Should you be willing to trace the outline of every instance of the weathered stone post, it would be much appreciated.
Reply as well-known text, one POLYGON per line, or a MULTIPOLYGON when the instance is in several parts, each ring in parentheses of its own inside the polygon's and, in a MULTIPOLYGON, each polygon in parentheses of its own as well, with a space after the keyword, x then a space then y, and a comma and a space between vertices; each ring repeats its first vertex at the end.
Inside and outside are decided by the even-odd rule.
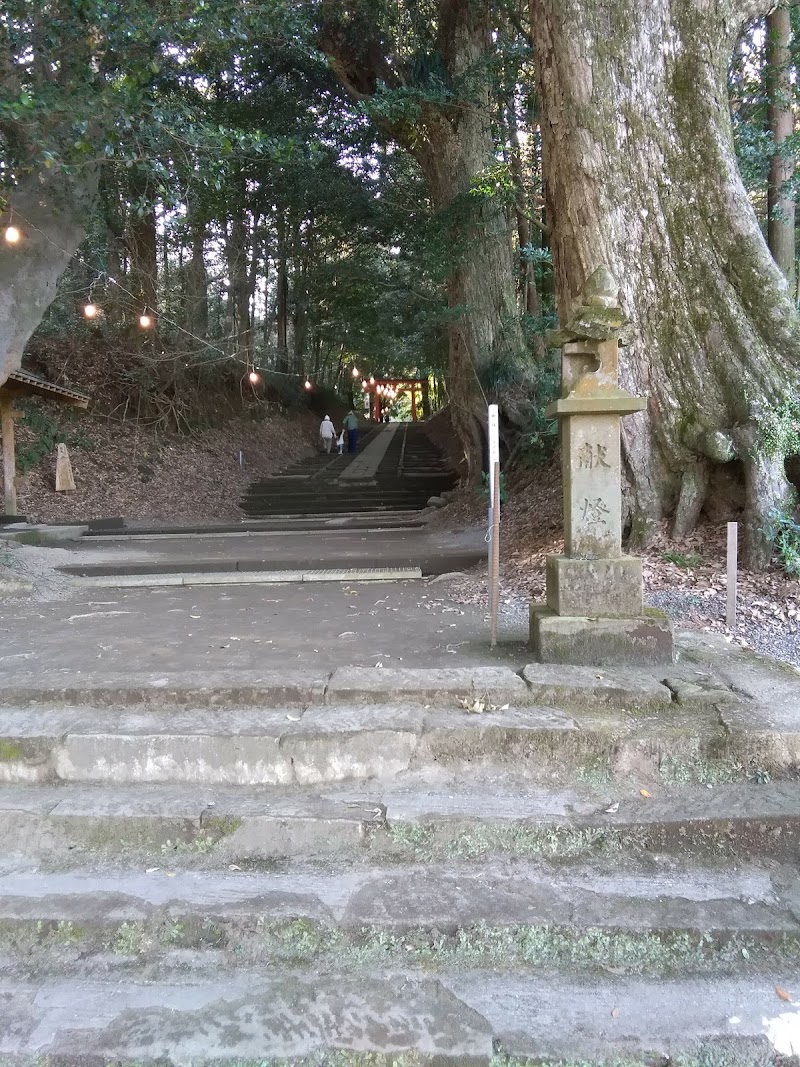
POLYGON ((565 554, 546 559, 546 605, 531 605, 531 645, 540 661, 596 665, 658 663, 671 661, 673 652, 671 624, 664 614, 644 609, 641 559, 622 554, 620 417, 645 407, 645 399, 631 396, 618 386, 618 337, 626 318, 618 303, 618 286, 608 271, 601 268, 588 279, 578 306, 564 327, 550 336, 550 344, 562 346, 562 396, 546 412, 559 419, 562 455, 565 554))

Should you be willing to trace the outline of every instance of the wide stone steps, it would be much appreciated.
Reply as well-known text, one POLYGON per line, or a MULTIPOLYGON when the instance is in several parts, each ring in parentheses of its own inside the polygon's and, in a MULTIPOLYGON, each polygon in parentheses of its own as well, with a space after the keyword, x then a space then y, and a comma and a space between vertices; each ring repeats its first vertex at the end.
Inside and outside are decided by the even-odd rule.
POLYGON ((207 672, 201 680, 191 675, 61 673, 57 683, 18 673, 0 693, 0 901, 0 1058, 17 1063, 173 1065, 215 1062, 323 1067, 550 1064, 603 1067, 786 1067, 800 1040, 800 893, 797 876, 800 744, 796 675, 760 660, 716 655, 677 663, 665 674, 540 666, 411 670, 371 668, 207 672))
POLYGON ((504 777, 444 776, 440 769, 431 783, 430 773, 401 776, 391 783, 368 782, 321 786, 113 785, 75 783, 0 785, 0 836, 5 854, 66 869, 88 864, 168 862, 181 868, 295 859, 345 862, 370 866, 381 862, 480 861, 487 857, 541 858, 569 862, 578 857, 666 856, 695 857, 726 866, 745 856, 795 860, 800 840, 800 792, 794 782, 732 782, 709 787, 651 781, 644 797, 639 781, 631 778, 592 784, 581 782, 535 787, 515 773, 504 777))
MULTIPOLYGON (((241 508, 247 516, 295 515, 305 516, 324 511, 331 514, 357 514, 368 511, 387 513, 395 511, 421 511, 427 504, 428 499, 453 487, 457 478, 443 460, 437 448, 430 442, 422 425, 397 426, 375 473, 361 479, 350 477, 350 465, 355 461, 353 456, 315 456, 269 478, 252 483, 242 499, 241 508)), ((369 430, 361 444, 359 458, 365 451, 385 429, 369 430)))

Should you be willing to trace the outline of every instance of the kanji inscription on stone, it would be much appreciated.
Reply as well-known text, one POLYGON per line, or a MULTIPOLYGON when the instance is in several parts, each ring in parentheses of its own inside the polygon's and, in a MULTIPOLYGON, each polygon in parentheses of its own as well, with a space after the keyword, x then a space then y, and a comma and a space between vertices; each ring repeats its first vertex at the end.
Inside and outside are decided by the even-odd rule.
POLYGON ((592 470, 600 467, 610 469, 610 465, 607 460, 608 454, 608 446, 597 443, 592 443, 587 441, 582 445, 577 454, 579 467, 592 470))
POLYGON ((588 498, 584 498, 582 509, 582 518, 585 523, 590 526, 595 525, 607 525, 607 520, 611 513, 601 497, 591 500, 588 498))

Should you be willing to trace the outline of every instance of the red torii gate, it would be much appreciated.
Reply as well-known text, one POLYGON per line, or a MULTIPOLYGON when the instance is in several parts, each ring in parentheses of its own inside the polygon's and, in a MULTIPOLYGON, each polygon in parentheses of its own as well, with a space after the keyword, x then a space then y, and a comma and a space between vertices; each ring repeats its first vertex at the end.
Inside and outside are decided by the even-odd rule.
POLYGON ((382 418, 382 406, 385 402, 387 407, 396 399, 399 393, 409 389, 411 393, 411 411, 412 419, 415 423, 418 419, 417 398, 417 390, 420 390, 423 412, 427 412, 429 400, 429 384, 428 379, 402 378, 376 378, 372 375, 368 380, 364 380, 362 386, 363 390, 371 395, 372 401, 372 418, 379 422, 382 418))

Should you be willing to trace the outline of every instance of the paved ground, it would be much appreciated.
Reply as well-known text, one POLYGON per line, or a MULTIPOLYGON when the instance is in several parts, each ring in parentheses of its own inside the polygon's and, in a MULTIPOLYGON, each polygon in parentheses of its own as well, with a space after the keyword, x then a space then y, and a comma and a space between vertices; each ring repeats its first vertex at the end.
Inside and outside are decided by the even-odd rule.
POLYGON ((261 669, 311 665, 328 668, 344 665, 437 667, 500 662, 522 666, 531 658, 524 645, 528 636, 518 621, 510 624, 496 653, 489 653, 488 627, 482 608, 449 603, 446 582, 407 581, 254 587, 178 588, 132 591, 96 590, 68 602, 8 603, 0 606, 0 681, 34 673, 43 681, 61 671, 105 671, 261 669))

